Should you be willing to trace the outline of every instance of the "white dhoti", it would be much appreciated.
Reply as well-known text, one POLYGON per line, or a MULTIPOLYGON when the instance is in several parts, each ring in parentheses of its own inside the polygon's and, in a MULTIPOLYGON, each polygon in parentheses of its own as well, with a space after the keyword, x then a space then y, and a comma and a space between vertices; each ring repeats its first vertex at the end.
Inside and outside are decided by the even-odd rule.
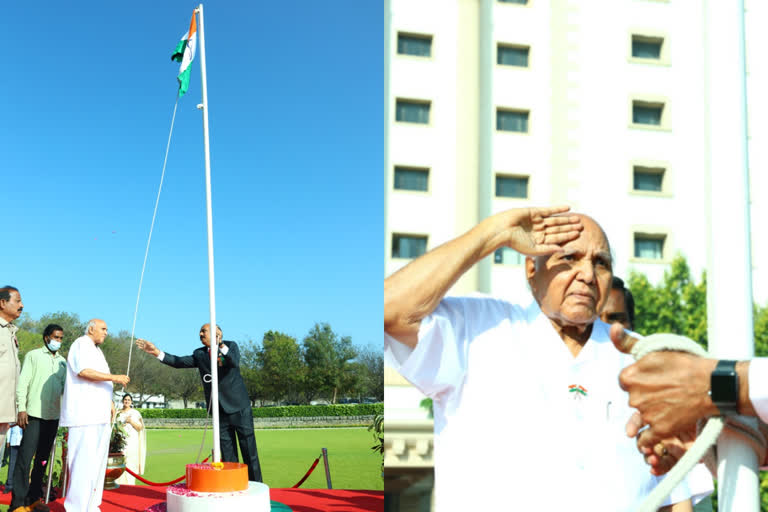
POLYGON ((98 512, 102 499, 106 462, 108 451, 108 436, 110 432, 110 423, 69 427, 68 442, 67 463, 70 479, 64 504, 66 512, 98 512))

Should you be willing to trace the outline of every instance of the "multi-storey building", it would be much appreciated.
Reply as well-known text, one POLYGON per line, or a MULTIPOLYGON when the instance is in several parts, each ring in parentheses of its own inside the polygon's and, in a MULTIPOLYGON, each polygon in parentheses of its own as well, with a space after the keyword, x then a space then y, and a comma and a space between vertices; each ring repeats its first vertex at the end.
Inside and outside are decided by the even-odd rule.
MULTIPOLYGON (((612 244, 615 274, 625 278, 633 269, 658 282, 674 255, 684 255, 697 281, 708 262, 709 212, 709 144, 718 144, 711 136, 707 85, 708 59, 706 2, 682 2, 674 0, 385 0, 385 273, 391 274, 411 259, 459 235, 493 213, 521 206, 566 204, 599 220, 612 244)), ((768 303, 768 201, 764 198, 768 190, 768 65, 761 55, 768 42, 760 23, 768 14, 766 4, 753 0, 745 8, 749 167, 750 172, 753 298, 760 304, 768 303)), ((520 255, 506 248, 489 257, 469 271, 452 289, 450 294, 487 293, 517 301, 529 301, 520 255)), ((396 415, 403 403, 390 402, 390 396, 406 396, 394 372, 388 372, 387 405, 396 415)), ((740 179, 740 169, 734 167, 734 179, 740 179)))

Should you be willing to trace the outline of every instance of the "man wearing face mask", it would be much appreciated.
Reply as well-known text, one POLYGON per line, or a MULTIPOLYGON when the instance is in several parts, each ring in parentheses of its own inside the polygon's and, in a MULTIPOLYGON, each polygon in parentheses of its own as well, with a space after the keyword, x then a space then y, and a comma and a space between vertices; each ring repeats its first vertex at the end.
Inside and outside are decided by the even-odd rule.
POLYGON ((54 324, 48 324, 43 333, 44 346, 30 351, 25 357, 16 394, 18 413, 17 423, 24 431, 13 476, 13 494, 9 510, 45 510, 42 505, 42 480, 44 472, 43 462, 48 459, 58 427, 61 401, 66 375, 66 360, 58 354, 64 334, 61 326, 54 324), (35 460, 30 483, 29 475, 30 465, 34 455, 35 460))

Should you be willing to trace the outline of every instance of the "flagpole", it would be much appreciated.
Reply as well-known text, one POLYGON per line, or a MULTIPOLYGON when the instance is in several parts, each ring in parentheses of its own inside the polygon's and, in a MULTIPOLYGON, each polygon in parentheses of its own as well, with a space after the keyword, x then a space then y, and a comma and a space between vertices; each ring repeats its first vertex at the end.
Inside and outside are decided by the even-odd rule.
POLYGON ((202 104, 197 107, 202 110, 203 120, 205 163, 206 198, 208 254, 210 328, 209 328, 211 371, 211 395, 210 399, 213 428, 213 462, 217 463, 221 461, 219 430, 218 381, 218 347, 215 300, 214 269, 212 211, 209 142, 208 111, 205 50, 203 5, 201 3, 196 10, 199 16, 199 31, 201 76, 202 104))
MULTIPOLYGON (((708 148, 709 214, 707 292, 708 335, 710 352, 716 359, 747 360, 754 356, 754 347, 749 179, 748 130, 744 11, 744 0, 732 2, 704 1, 705 25, 705 80, 708 148), (722 264, 728 260, 728 269, 722 264)), ((756 512, 760 510, 760 485, 758 456, 744 437, 726 428, 717 440, 718 511, 756 512)), ((741 421, 757 429, 756 419, 741 417, 741 421)))

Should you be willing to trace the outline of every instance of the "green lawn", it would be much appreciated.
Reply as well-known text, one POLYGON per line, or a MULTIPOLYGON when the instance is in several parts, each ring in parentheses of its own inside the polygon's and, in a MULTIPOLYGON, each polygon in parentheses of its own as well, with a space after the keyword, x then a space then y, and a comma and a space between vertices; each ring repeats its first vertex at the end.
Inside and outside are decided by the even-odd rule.
MULTIPOLYGON (((383 481, 381 477, 381 457, 370 449, 374 442, 372 434, 364 428, 256 430, 256 439, 265 483, 271 487, 279 488, 290 487, 298 482, 324 447, 328 449, 329 463, 333 488, 383 490, 383 481)), ((144 478, 153 481, 168 481, 183 474, 185 464, 194 462, 202 440, 203 430, 149 430, 148 434, 147 467, 144 478)), ((326 488, 322 458, 316 469, 302 487, 307 488, 326 488)), ((207 434, 202 459, 211 451, 210 429, 207 434)))
MULTIPOLYGON (((333 488, 383 490, 383 482, 381 475, 381 456, 370 449, 374 442, 372 434, 364 428, 332 428, 328 429, 292 429, 256 430, 256 437, 265 483, 271 487, 280 488, 291 487, 301 479, 323 447, 327 448, 333 488)), ((170 481, 184 474, 185 464, 194 462, 203 439, 203 430, 148 430, 147 462, 144 478, 156 482, 170 481)), ((301 488, 326 488, 326 483, 322 458, 316 469, 301 488)), ((201 459, 211 451, 211 433, 208 429, 201 459)), ((4 483, 8 467, 0 469, 0 483, 4 483)))

